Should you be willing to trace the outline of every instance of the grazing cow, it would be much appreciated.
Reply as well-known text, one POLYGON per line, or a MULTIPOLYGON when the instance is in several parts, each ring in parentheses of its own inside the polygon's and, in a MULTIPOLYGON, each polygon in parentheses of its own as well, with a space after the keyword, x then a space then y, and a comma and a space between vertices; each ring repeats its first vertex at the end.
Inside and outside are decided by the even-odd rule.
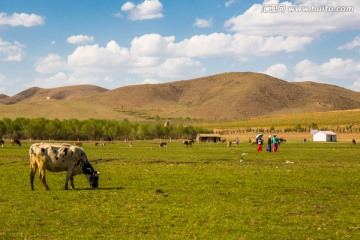
POLYGON ((191 139, 183 141, 183 145, 184 143, 186 147, 192 147, 193 142, 194 143, 193 139, 191 139))
POLYGON ((99 172, 94 170, 89 161, 86 154, 82 148, 76 146, 72 146, 67 144, 54 144, 40 143, 36 143, 31 146, 29 150, 30 160, 30 179, 31 189, 34 190, 33 181, 38 167, 39 169, 39 177, 45 188, 49 191, 49 188, 46 182, 45 175, 46 170, 54 172, 66 171, 65 189, 68 189, 68 182, 70 179, 71 186, 74 190, 74 176, 82 173, 86 175, 88 181, 91 187, 96 188, 98 187, 99 172))
POLYGON ((352 139, 352 143, 355 144, 356 144, 356 140, 354 139, 352 139))
POLYGON ((165 147, 167 147, 167 143, 165 142, 161 142, 159 145, 160 148, 165 147))
MULTIPOLYGON (((95 146, 99 146, 100 145, 104 147, 106 146, 106 143, 101 143, 97 142, 96 141, 95 146)), ((80 146, 81 146, 81 145, 80 144, 80 146)))
POLYGON ((0 143, 3 148, 5 141, 2 139, 0 139, 0 143))
POLYGON ((20 140, 15 139, 14 141, 13 139, 12 145, 17 144, 15 145, 21 146, 21 144, 20 140))

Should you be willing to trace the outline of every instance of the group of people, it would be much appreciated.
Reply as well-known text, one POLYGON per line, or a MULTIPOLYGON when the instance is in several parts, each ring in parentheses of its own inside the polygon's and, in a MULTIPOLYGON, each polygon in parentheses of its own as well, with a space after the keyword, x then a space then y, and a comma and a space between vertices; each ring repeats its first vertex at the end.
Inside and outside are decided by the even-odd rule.
MULTIPOLYGON (((267 145, 266 151, 269 152, 277 152, 279 144, 279 139, 278 141, 277 136, 275 133, 273 136, 269 135, 267 145)), ((262 136, 263 138, 263 134, 258 134, 260 135, 256 136, 256 141, 258 146, 257 148, 257 152, 262 152, 263 141, 262 136)))

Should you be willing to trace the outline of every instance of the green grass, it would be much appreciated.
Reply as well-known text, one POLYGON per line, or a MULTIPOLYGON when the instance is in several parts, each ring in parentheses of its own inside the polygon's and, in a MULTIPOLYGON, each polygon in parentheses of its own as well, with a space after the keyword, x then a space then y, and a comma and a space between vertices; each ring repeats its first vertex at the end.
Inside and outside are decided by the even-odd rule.
POLYGON ((359 205, 360 195, 360 171, 359 146, 348 143, 311 143, 303 144, 298 141, 291 140, 281 145, 278 153, 255 152, 255 146, 243 142, 237 147, 226 148, 226 144, 197 143, 191 148, 186 148, 179 142, 168 143, 168 148, 160 149, 155 142, 135 142, 130 149, 126 143, 108 144, 105 148, 97 147, 90 143, 83 146, 92 162, 93 167, 101 172, 99 189, 95 190, 90 189, 85 177, 81 175, 75 177, 76 190, 63 190, 65 173, 47 173, 47 181, 51 191, 45 191, 38 178, 35 179, 35 191, 31 191, 29 182, 28 143, 19 148, 7 145, 0 149, 0 208, 1 212, 0 229, 0 239, 207 239, 359 239, 360 235, 359 205))

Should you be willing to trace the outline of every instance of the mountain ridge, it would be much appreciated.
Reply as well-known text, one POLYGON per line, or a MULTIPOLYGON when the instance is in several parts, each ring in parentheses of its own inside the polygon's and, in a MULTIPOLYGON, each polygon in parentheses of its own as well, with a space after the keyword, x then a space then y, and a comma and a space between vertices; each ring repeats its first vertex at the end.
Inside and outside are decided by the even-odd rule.
MULTIPOLYGON (((44 102, 46 97, 52 101, 46 101, 46 107, 61 108, 63 112, 65 105, 78 115, 67 114, 66 118, 124 118, 142 120, 143 118, 128 112, 140 112, 144 115, 151 116, 160 116, 164 118, 183 117, 198 118, 210 120, 235 120, 281 114, 331 111, 338 110, 360 109, 360 93, 333 85, 311 82, 289 82, 260 73, 244 72, 230 72, 187 80, 181 80, 167 83, 155 84, 146 84, 120 87, 111 90, 89 85, 75 86, 51 89, 46 91, 38 88, 34 88, 23 91, 21 96, 28 96, 20 101, 12 103, 13 108, 18 107, 19 111, 30 104, 44 102)), ((16 99, 16 96, 0 99, 0 103, 8 106, 0 106, 0 110, 5 113, 10 110, 9 99, 16 99)), ((50 114, 46 109, 38 109, 38 116, 42 116, 62 118, 61 115, 50 114)), ((37 116, 33 113, 32 117, 37 116)))

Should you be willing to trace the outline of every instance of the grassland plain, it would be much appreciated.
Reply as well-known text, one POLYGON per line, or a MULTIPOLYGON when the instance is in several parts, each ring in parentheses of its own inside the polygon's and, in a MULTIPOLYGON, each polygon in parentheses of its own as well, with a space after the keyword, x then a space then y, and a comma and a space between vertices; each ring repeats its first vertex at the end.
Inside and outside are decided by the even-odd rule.
POLYGON ((281 145, 278 153, 255 152, 255 146, 243 141, 236 147, 227 148, 225 144, 196 143, 192 148, 186 148, 179 142, 169 142, 167 148, 158 148, 158 141, 148 142, 134 142, 132 148, 122 142, 109 144, 105 147, 95 147, 93 143, 87 143, 83 145, 95 169, 101 172, 99 189, 95 190, 90 189, 84 176, 75 176, 76 190, 63 190, 65 173, 47 173, 47 180, 51 190, 46 192, 38 179, 35 179, 35 191, 30 191, 29 178, 28 149, 31 143, 25 143, 20 148, 6 144, 0 151, 0 212, 0 239, 207 239, 360 239, 360 204, 360 173, 360 145, 353 145, 348 141, 340 141, 336 143, 302 143, 296 137, 281 145))

